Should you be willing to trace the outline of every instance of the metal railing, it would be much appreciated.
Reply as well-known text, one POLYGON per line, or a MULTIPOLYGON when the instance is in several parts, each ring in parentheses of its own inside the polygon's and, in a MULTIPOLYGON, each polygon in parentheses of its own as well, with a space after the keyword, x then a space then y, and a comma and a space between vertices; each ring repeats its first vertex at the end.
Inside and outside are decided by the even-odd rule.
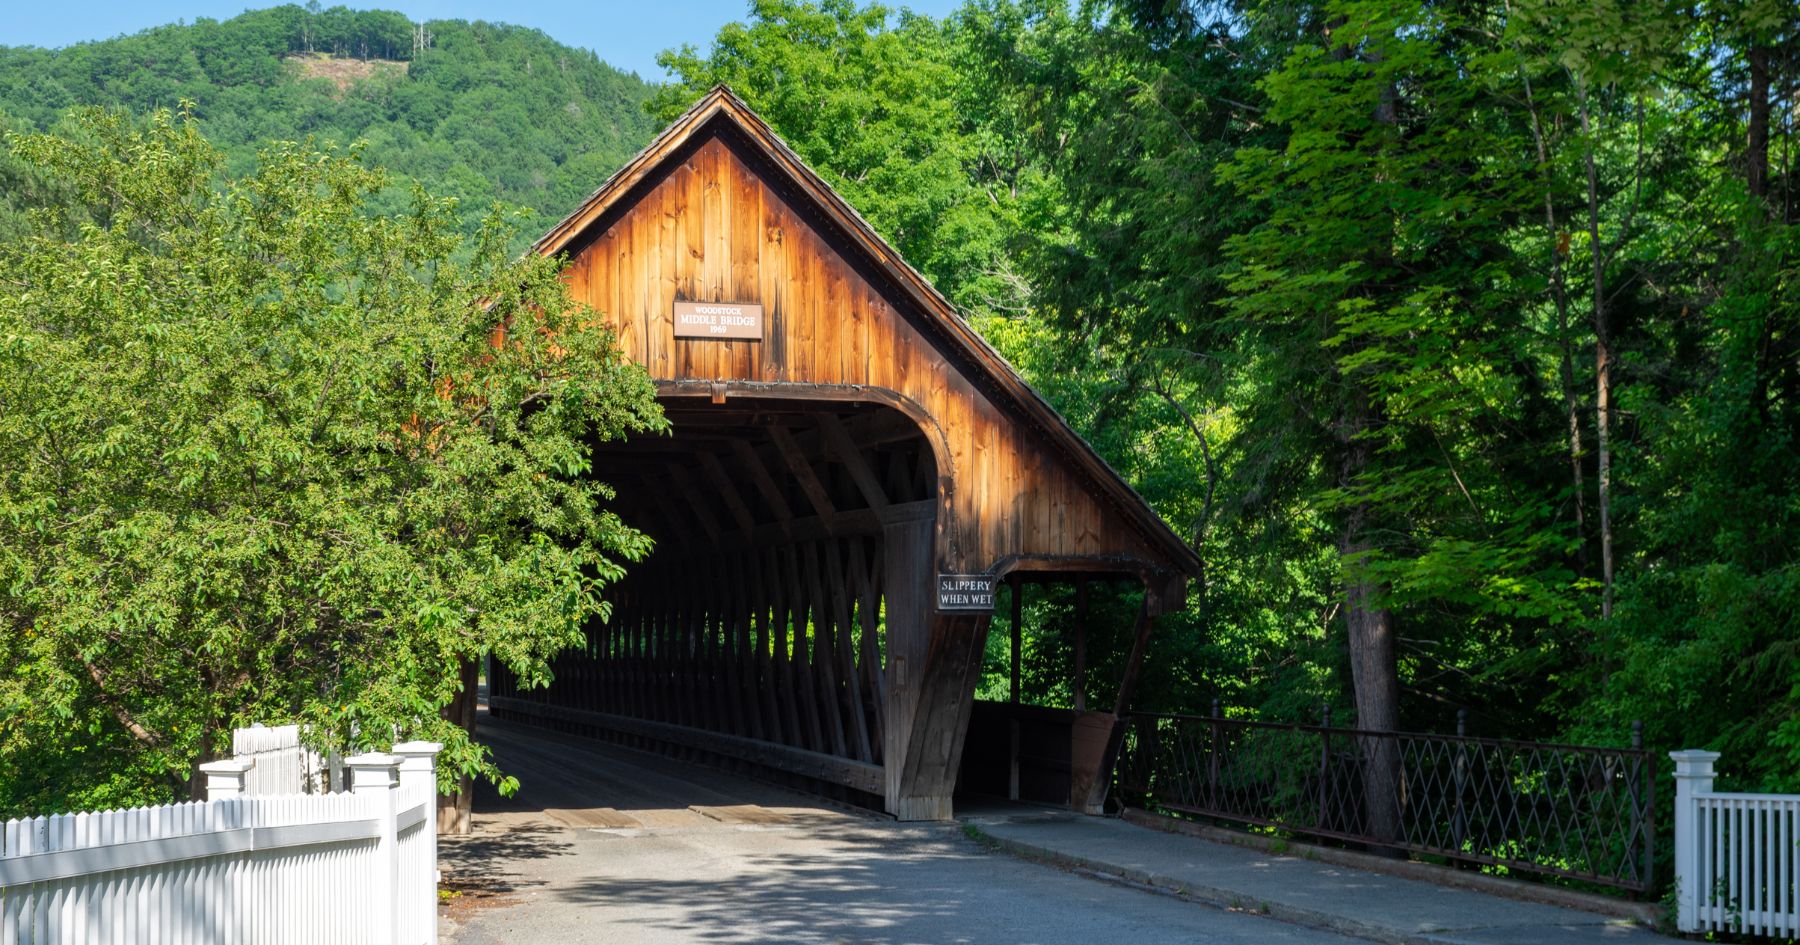
POLYGON ((1133 715, 1118 769, 1120 796, 1127 805, 1277 828, 1298 834, 1342 840, 1644 892, 1652 887, 1654 854, 1654 766, 1635 729, 1632 748, 1609 748, 1338 728, 1324 725, 1288 725, 1213 716, 1133 715))

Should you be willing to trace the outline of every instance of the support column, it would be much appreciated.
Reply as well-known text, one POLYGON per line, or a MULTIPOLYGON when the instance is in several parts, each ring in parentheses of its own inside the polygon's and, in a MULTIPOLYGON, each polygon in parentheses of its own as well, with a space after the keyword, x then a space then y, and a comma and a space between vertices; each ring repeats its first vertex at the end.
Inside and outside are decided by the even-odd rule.
POLYGON ((1123 740, 1126 718, 1141 670, 1154 624, 1154 616, 1159 610, 1154 593, 1146 587, 1145 597, 1137 617, 1132 648, 1121 681, 1112 713, 1093 712, 1078 716, 1071 746, 1071 806, 1088 814, 1101 814, 1110 787, 1112 771, 1123 740))
POLYGON ((1087 646, 1088 626, 1090 617, 1088 581, 1084 578, 1077 580, 1073 648, 1073 707, 1076 712, 1086 712, 1087 646))
POLYGON ((365 753, 348 758, 345 763, 352 773, 352 794, 369 798, 369 814, 377 821, 378 841, 373 856, 373 868, 365 872, 367 900, 375 908, 364 919, 372 927, 373 939, 396 943, 399 939, 399 863, 397 833, 397 798, 399 757, 382 753, 365 753))
POLYGON ((1011 600, 1009 702, 1015 711, 1008 716, 1009 761, 1008 799, 1016 801, 1020 796, 1020 775, 1021 723, 1016 710, 1021 703, 1022 597, 1024 583, 1015 575, 1010 582, 1011 600))
POLYGON ((394 744, 391 754, 399 759, 397 775, 399 788, 415 797, 422 795, 427 799, 427 821, 419 826, 423 833, 419 840, 426 848, 427 870, 415 876, 401 877, 409 886, 400 890, 403 901, 402 908, 418 909, 420 925, 428 933, 424 945, 437 945, 438 940, 436 919, 439 875, 437 864, 437 847, 435 826, 429 818, 431 811, 429 800, 437 796, 437 781, 435 773, 435 756, 443 749, 440 743, 417 741, 394 744))
POLYGON ((1721 755, 1716 752, 1697 750, 1670 752, 1670 758, 1676 762, 1675 776, 1676 796, 1674 807, 1675 854, 1674 859, 1677 906, 1677 928, 1684 932, 1699 931, 1699 909, 1708 890, 1703 889, 1709 878, 1703 874, 1700 854, 1704 846, 1700 832, 1703 826, 1699 810, 1699 796, 1712 792, 1715 777, 1714 764, 1721 755))
POLYGON ((919 680, 923 671, 928 641, 934 520, 927 518, 887 524, 883 532, 884 588, 887 655, 887 703, 883 753, 886 781, 885 810, 902 819, 916 819, 903 814, 904 775, 919 699, 919 680))
MULTIPOLYGON (((890 811, 901 820, 951 820, 952 801, 975 691, 982 670, 981 657, 991 619, 988 615, 935 615, 929 620, 930 638, 925 662, 916 679, 915 706, 911 719, 910 734, 899 775, 897 795, 890 796, 890 811)), ((890 766, 890 785, 895 774, 890 766)))

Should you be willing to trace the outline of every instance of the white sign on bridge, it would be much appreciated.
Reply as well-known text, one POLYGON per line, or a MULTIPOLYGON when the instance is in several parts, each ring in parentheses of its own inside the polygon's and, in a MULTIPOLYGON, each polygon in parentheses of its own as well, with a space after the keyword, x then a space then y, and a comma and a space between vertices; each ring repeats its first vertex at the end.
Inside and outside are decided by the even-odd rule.
POLYGON ((942 612, 959 612, 992 613, 995 608, 995 580, 993 576, 982 574, 938 574, 937 579, 937 611, 942 612))

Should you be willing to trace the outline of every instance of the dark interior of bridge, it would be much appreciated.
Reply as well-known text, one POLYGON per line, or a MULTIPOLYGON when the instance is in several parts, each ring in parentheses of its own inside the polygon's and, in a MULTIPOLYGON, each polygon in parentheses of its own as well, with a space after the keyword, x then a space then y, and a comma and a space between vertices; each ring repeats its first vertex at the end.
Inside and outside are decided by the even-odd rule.
MULTIPOLYGON (((914 420, 890 406, 860 401, 671 397, 663 401, 674 432, 595 445, 595 474, 617 491, 612 506, 625 522, 655 539, 655 550, 607 590, 610 618, 590 624, 586 647, 563 654, 554 665, 555 683, 547 689, 521 690, 502 668, 492 674, 495 715, 727 766, 855 803, 880 809, 889 746, 891 665, 888 619, 888 587, 911 579, 888 552, 894 542, 928 540, 938 511, 939 467, 933 448, 914 420)), ((1012 700, 975 705, 959 780, 965 788, 991 795, 1063 804, 1071 800, 1071 739, 1080 737, 1084 693, 1085 640, 1076 636, 1073 712, 1018 704, 1014 658, 1012 700)), ((1018 655, 1019 610, 1001 614, 1018 655)), ((1005 600, 1019 600, 1021 584, 1016 579, 1005 600)), ((1043 575, 1045 579, 1073 582, 1074 575, 1043 575)))

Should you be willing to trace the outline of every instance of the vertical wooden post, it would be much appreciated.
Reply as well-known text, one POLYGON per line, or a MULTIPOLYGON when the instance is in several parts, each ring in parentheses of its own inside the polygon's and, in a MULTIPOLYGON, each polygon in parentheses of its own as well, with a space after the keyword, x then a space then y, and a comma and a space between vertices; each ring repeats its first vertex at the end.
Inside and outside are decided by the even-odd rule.
POLYGON ((1015 576, 1010 579, 1011 600, 1009 700, 1012 705, 1020 704, 1022 632, 1022 599, 1023 581, 1015 576))
POLYGON ((919 671, 923 668, 929 623, 930 569, 935 523, 931 517, 891 523, 884 528, 883 547, 885 610, 887 637, 888 680, 885 742, 883 754, 886 779, 886 811, 902 817, 905 768, 918 705, 919 671))
POLYGON ((1086 579, 1077 580, 1074 650, 1073 706, 1076 712, 1086 711, 1087 628, 1089 617, 1089 598, 1088 583, 1086 579))
MULTIPOLYGON (((1100 813, 1110 786, 1110 776, 1123 740, 1125 728, 1124 722, 1141 671, 1159 602, 1148 587, 1137 617, 1132 649, 1123 674, 1112 714, 1096 713, 1083 719, 1103 721, 1107 729, 1104 738, 1098 740, 1099 750, 1096 757, 1092 751, 1080 752, 1086 757, 1072 757, 1071 805, 1088 813, 1100 813)), ((1078 744, 1071 747, 1079 750, 1083 746, 1078 744)))
MULTIPOLYGON (((1015 575, 1010 581, 1011 599, 1009 697, 1010 705, 1016 708, 1021 701, 1022 600, 1023 582, 1015 575)), ((1008 799, 1016 801, 1020 796, 1020 770, 1021 722, 1016 711, 1009 715, 1009 776, 1008 799)))
POLYGON ((884 528, 890 668, 888 728, 884 758, 887 780, 886 809, 900 820, 948 820, 952 814, 952 799, 974 693, 981 671, 980 658, 991 616, 933 612, 932 573, 936 518, 928 516, 907 521, 891 521, 884 528))

